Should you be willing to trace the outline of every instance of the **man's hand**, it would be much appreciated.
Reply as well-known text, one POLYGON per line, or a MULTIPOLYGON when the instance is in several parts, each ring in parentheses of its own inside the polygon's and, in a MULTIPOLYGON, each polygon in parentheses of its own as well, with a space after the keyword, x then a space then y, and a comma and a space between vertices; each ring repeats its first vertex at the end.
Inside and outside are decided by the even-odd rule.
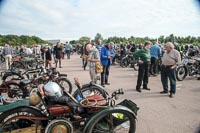
POLYGON ((139 59, 138 62, 139 64, 143 64, 145 62, 139 59))

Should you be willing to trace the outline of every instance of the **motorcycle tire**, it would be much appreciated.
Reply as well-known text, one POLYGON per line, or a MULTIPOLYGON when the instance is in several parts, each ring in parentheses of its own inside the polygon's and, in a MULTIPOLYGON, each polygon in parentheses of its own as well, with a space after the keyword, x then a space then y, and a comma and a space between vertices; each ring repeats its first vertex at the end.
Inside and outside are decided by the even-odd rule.
POLYGON ((187 68, 184 66, 179 66, 176 70, 176 77, 178 81, 183 81, 186 77, 188 74, 187 68))
POLYGON ((105 113, 100 115, 92 121, 92 123, 88 126, 87 131, 87 133, 100 132, 113 133, 113 132, 118 133, 135 133, 136 129, 136 121, 134 116, 128 111, 121 109, 114 109, 112 110, 107 111, 109 112, 105 112, 105 113))

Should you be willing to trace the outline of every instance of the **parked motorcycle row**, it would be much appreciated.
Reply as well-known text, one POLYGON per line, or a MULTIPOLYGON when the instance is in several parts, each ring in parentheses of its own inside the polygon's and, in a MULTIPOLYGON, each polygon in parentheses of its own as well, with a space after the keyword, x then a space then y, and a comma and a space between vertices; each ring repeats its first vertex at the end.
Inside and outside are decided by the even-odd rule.
POLYGON ((117 104, 116 103, 117 98, 124 93, 122 88, 115 90, 111 95, 107 93, 105 89, 101 86, 92 82, 82 85, 78 78, 74 78, 73 82, 76 86, 76 88, 72 88, 72 83, 68 78, 66 74, 62 74, 54 68, 45 69, 40 60, 34 57, 28 58, 24 57, 20 57, 16 64, 11 68, 15 68, 15 72, 11 69, 2 73, 2 82, 0 86, 0 97, 1 101, 0 112, 0 132, 6 133, 11 132, 21 132, 54 133, 63 133, 84 132, 82 133, 105 132, 134 133, 136 128, 136 120, 137 112, 139 109, 133 101, 125 99, 117 104), (49 104, 50 98, 45 87, 52 88, 53 91, 56 83, 58 85, 62 93, 62 97, 67 98, 67 102, 63 104, 49 104), (32 65, 28 64, 29 60, 32 60, 32 65), (26 66, 24 67, 16 67, 18 66, 26 66), (74 105, 72 109, 70 105, 74 105))

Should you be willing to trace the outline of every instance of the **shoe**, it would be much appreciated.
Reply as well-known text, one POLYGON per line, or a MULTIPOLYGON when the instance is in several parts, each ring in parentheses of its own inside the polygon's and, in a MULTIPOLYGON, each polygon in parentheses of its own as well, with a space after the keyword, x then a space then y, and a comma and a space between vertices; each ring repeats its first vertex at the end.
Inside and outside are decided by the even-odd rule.
POLYGON ((140 88, 136 88, 136 91, 141 93, 142 92, 140 88))
POLYGON ((174 95, 174 93, 170 93, 169 97, 172 98, 174 98, 175 93, 174 95))
POLYGON ((158 74, 153 74, 153 77, 156 77, 157 75, 158 74))
POLYGON ((110 83, 105 83, 106 85, 110 85, 110 83))
POLYGON ((160 94, 167 94, 169 92, 167 91, 161 91, 160 94))
POLYGON ((151 90, 151 89, 147 87, 143 87, 144 90, 151 90))
POLYGON ((100 86, 105 87, 105 85, 103 84, 100 86))
POLYGON ((58 68, 63 68, 61 66, 58 68))

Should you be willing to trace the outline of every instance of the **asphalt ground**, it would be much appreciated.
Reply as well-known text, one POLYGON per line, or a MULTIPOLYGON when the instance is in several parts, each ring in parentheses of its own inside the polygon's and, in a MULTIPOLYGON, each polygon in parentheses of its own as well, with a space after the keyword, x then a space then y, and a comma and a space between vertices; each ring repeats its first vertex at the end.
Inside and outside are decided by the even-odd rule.
MULTIPOLYGON (((138 93, 135 89, 137 80, 137 74, 138 72, 129 67, 125 68, 122 68, 118 65, 112 65, 110 69, 110 74, 109 79, 110 85, 105 86, 106 91, 110 94, 114 91, 122 87, 125 93, 125 94, 120 96, 116 102, 120 102, 124 99, 129 99, 136 103, 140 109, 139 109, 137 117, 136 129, 136 133, 200 133, 200 80, 198 80, 194 77, 188 77, 183 81, 177 81, 177 92, 174 98, 169 98, 168 94, 161 94, 158 92, 162 91, 162 86, 160 78, 160 75, 154 77, 150 77, 148 86, 152 90, 142 90, 142 93, 138 93)), ((90 82, 88 66, 84 72, 82 65, 82 60, 79 55, 75 54, 71 55, 71 59, 66 59, 66 56, 62 61, 62 68, 57 68, 57 70, 64 74, 67 74, 69 79, 73 84, 73 90, 77 89, 73 80, 75 77, 80 79, 81 83, 84 84, 90 82)))
MULTIPOLYGON (((105 88, 110 94, 114 91, 122 87, 125 93, 125 94, 120 96, 118 102, 122 101, 124 99, 129 99, 136 103, 140 109, 139 109, 137 117, 136 132, 139 133, 200 133, 200 80, 198 80, 194 77, 188 77, 183 81, 177 81, 177 92, 174 98, 169 98, 168 94, 161 94, 158 92, 162 91, 162 86, 160 78, 160 75, 154 77, 150 77, 148 86, 152 90, 143 90, 142 93, 138 93, 135 89, 137 80, 137 74, 138 72, 129 67, 127 68, 122 68, 118 65, 112 65, 110 69, 110 73, 109 78, 110 85, 106 85, 105 88)), ((84 72, 82 65, 82 60, 79 55, 73 54, 70 59, 66 59, 66 58, 62 60, 62 68, 57 69, 62 73, 67 74, 71 82, 74 83, 73 79, 76 77, 79 78, 82 84, 90 82, 88 66, 84 72)), ((74 90, 76 85, 73 85, 74 90)))

